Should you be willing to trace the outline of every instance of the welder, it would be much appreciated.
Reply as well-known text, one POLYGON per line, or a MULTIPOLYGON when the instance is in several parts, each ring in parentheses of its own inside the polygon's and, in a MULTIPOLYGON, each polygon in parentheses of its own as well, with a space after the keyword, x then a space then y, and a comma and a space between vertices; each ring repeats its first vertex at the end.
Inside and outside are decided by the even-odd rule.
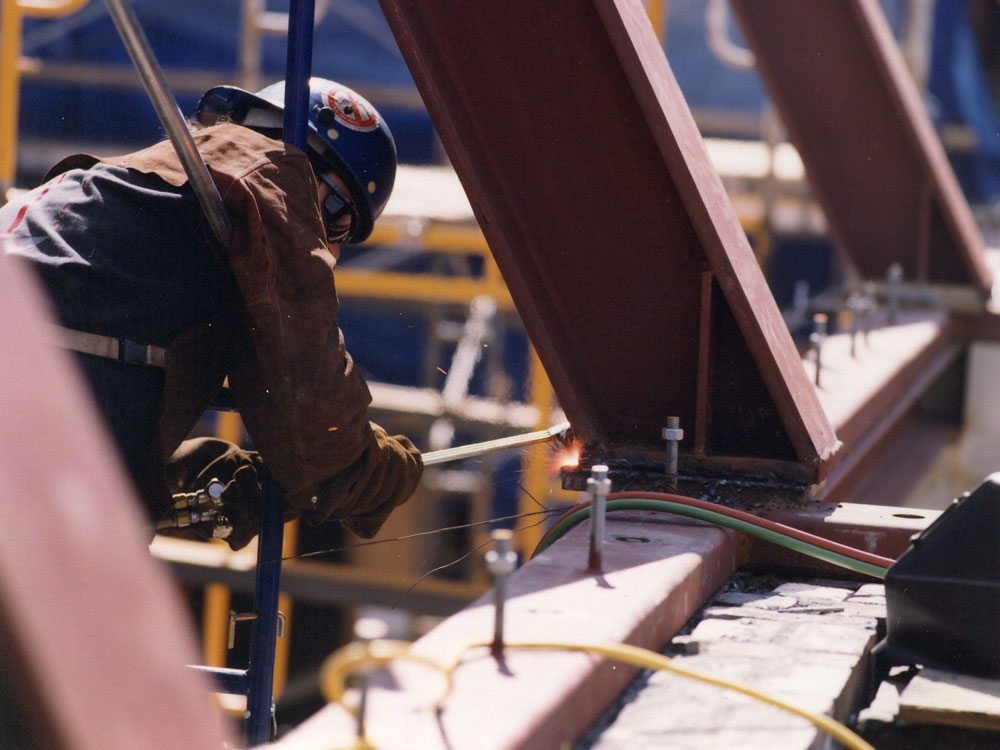
MULTIPOLYGON (((215 240, 174 148, 168 140, 117 158, 71 155, 49 171, 42 185, 0 209, 4 250, 31 263, 48 291, 58 325, 52 335, 75 354, 153 525, 173 513, 176 493, 201 491, 211 478, 222 482, 221 502, 233 528, 226 541, 236 550, 253 539, 259 518, 260 474, 264 466, 285 490, 287 514, 315 524, 334 519, 366 538, 375 534, 393 508, 410 497, 423 470, 419 452, 405 436, 392 436, 368 420, 369 390, 347 350, 339 324, 333 272, 343 244, 365 240, 390 196, 396 169, 396 144, 377 109, 356 92, 333 81, 313 77, 309 83, 308 144, 304 151, 281 141, 285 85, 280 82, 255 93, 228 86, 213 87, 200 98, 192 128, 195 141, 222 198, 234 231, 226 247, 215 240), (210 438, 185 441, 227 380, 255 451, 210 438)), ((189 528, 195 537, 212 533, 197 523, 189 528)))

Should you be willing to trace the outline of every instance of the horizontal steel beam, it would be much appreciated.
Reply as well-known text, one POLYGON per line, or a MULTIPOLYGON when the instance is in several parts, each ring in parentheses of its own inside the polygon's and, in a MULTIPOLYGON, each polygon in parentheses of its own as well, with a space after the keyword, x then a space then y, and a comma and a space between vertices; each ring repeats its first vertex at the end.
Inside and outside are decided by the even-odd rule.
MULTIPOLYGON (((763 511, 758 514, 764 518, 871 553, 895 559, 908 548, 912 537, 924 529, 940 516, 941 511, 935 510, 851 503, 822 502, 800 509, 763 511)), ((755 570, 813 575, 830 575, 841 578, 850 577, 850 573, 841 568, 766 542, 751 540, 744 565, 755 570)))
MULTIPOLYGON (((739 550, 737 534, 712 527, 663 523, 651 518, 642 524, 607 518, 603 574, 588 573, 589 525, 580 525, 507 579, 504 633, 507 641, 577 640, 630 644, 658 651, 735 569, 739 550)), ((481 649, 471 652, 458 669, 442 714, 437 718, 431 709, 439 688, 433 672, 418 664, 412 671, 403 659, 392 665, 392 689, 370 688, 367 701, 366 725, 370 739, 383 750, 420 748, 424 750, 528 750, 568 746, 594 722, 638 671, 633 667, 589 654, 508 650, 500 661, 481 649)), ((413 652, 431 660, 449 663, 465 645, 491 641, 494 616, 492 597, 486 595, 415 642, 413 652)), ((338 705, 329 705, 279 741, 274 750, 314 750, 333 746, 350 746, 358 727, 354 716, 338 705)))

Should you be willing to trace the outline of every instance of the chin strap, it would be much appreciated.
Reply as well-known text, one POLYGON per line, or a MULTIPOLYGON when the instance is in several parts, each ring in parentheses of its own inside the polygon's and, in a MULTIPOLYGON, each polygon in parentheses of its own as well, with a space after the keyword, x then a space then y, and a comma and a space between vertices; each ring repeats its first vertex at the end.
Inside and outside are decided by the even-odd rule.
POLYGON ((111 359, 127 364, 164 368, 166 364, 166 349, 157 346, 140 344, 127 339, 122 339, 75 330, 56 325, 51 326, 55 343, 65 348, 82 353, 111 359))

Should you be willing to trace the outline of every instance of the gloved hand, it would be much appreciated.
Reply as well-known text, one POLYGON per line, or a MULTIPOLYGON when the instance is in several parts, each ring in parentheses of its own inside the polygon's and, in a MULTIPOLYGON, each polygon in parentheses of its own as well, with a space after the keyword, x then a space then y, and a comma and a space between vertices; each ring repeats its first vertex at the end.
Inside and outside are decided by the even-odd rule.
MULTIPOLYGON (((248 544, 259 531, 261 502, 261 491, 258 476, 262 461, 256 452, 243 450, 237 445, 214 438, 198 438, 183 442, 166 464, 165 473, 170 493, 193 492, 205 489, 211 480, 216 479, 224 484, 221 513, 232 523, 233 530, 225 540, 233 550, 241 549, 248 544)), ((169 535, 206 540, 212 538, 212 532, 207 524, 196 524, 185 528, 168 530, 169 535)))
POLYGON ((359 460, 349 467, 321 484, 316 493, 317 502, 310 512, 303 513, 304 518, 314 524, 330 520, 339 520, 344 527, 363 538, 370 538, 375 536, 394 508, 408 500, 415 490, 423 471, 421 454, 409 439, 401 435, 389 436, 381 426, 371 423, 369 444, 359 460))

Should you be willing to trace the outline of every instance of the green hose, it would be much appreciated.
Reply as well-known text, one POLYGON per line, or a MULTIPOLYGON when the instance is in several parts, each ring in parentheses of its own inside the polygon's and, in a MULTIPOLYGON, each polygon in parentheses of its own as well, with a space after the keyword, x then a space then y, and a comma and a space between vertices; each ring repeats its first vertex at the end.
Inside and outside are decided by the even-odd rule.
MULTIPOLYGON (((732 529, 811 557, 875 578, 885 579, 886 568, 853 559, 843 555, 724 514, 663 500, 633 498, 607 501, 607 511, 630 510, 642 510, 667 512, 699 519, 732 529)), ((587 506, 559 522, 546 533, 535 551, 536 556, 577 524, 590 517, 591 509, 587 506)))

